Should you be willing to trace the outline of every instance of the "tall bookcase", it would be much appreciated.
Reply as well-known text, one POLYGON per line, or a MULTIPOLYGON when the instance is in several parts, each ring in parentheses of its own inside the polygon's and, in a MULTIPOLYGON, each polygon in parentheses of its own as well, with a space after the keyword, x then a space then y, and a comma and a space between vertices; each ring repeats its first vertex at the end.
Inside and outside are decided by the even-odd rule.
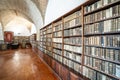
POLYGON ((85 46, 84 51, 85 56, 84 57, 85 62, 84 63, 83 74, 87 77, 88 77, 93 80, 119 80, 120 78, 120 43, 120 34, 119 36, 120 28, 120 0, 99 0, 94 2, 93 2, 89 4, 85 5, 84 10, 84 42, 85 46))
POLYGON ((67 66, 71 69, 79 73, 81 73, 81 63, 82 59, 81 61, 82 47, 82 31, 81 22, 81 18, 82 14, 81 13, 81 9, 77 11, 65 17, 64 17, 63 21, 64 19, 64 27, 63 31, 64 31, 63 37, 63 41, 64 45, 63 43, 64 47, 63 45, 64 49, 63 47, 64 52, 63 59, 63 64, 67 66))
POLYGON ((63 27, 62 22, 62 20, 61 20, 57 21, 57 22, 53 24, 53 58, 54 58, 61 63, 62 63, 62 54, 63 56, 62 51, 62 35, 63 37, 62 31, 63 27))
POLYGON ((40 40, 38 46, 39 44, 40 56, 42 53, 42 57, 63 80, 90 80, 88 79, 95 80, 120 80, 120 29, 120 0, 88 0, 83 4, 52 22, 44 27, 40 29, 40 40))

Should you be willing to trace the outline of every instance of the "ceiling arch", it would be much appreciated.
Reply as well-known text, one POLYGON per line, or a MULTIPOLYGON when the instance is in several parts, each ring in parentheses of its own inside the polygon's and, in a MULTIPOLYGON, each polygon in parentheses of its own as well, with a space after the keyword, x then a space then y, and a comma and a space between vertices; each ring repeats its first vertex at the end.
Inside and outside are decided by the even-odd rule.
POLYGON ((47 4, 48 1, 46 0, 0 0, 0 13, 1 17, 0 18, 3 24, 4 27, 8 22, 9 24, 9 21, 13 18, 11 17, 18 16, 22 17, 30 21, 31 22, 33 22, 37 28, 40 27, 42 27, 44 22, 45 12, 47 4))

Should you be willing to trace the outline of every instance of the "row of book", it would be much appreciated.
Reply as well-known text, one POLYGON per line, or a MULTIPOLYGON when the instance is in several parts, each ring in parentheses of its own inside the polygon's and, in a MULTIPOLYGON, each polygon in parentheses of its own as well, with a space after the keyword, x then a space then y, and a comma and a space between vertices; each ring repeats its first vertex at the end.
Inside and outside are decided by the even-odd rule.
POLYGON ((85 56, 85 63, 84 64, 93 68, 101 71, 106 73, 117 77, 120 78, 120 65, 118 64, 116 64, 102 60, 90 57, 85 56))
POLYGON ((92 47, 87 47, 86 45, 85 50, 85 55, 89 55, 95 57, 97 57, 103 59, 111 60, 115 62, 120 62, 120 49, 114 49, 106 48, 92 47))
POLYGON ((46 54, 47 52, 47 50, 43 49, 43 53, 46 54))
POLYGON ((47 34, 46 33, 46 29, 44 32, 43 30, 43 35, 47 34))
POLYGON ((52 42, 52 38, 46 38, 47 43, 48 42, 52 42))
POLYGON ((56 54, 62 55, 62 50, 56 49, 54 47, 53 52, 56 54))
POLYGON ((52 29, 52 25, 50 25, 46 28, 48 29, 52 29))
POLYGON ((62 30, 63 25, 62 24, 62 23, 59 24, 53 27, 53 31, 57 31, 62 30))
POLYGON ((55 54, 53 54, 53 58, 62 63, 62 56, 55 54))
POLYGON ((46 43, 47 42, 42 42, 42 46, 43 44, 45 47, 46 43))
POLYGON ((58 43, 53 43, 53 47, 57 48, 62 49, 62 44, 58 43))
POLYGON ((71 36, 78 35, 82 35, 82 28, 80 27, 79 27, 72 29, 64 30, 64 36, 71 36))
POLYGON ((81 47, 76 46, 66 45, 64 45, 64 49, 72 52, 80 53, 81 55, 82 51, 82 47, 80 46, 81 47))
POLYGON ((43 51, 43 48, 40 46, 38 46, 38 49, 41 51, 43 51))
POLYGON ((46 49, 50 52, 52 52, 52 46, 47 46, 46 49))
POLYGON ((41 38, 46 38, 46 35, 42 35, 42 36, 39 37, 41 38))
POLYGON ((111 47, 117 47, 115 48, 120 47, 120 35, 107 35, 105 36, 95 36, 85 37, 84 42, 85 40, 85 45, 93 45, 98 46, 111 47))
POLYGON ((38 47, 38 49, 42 51, 42 46, 41 43, 38 47))
POLYGON ((120 5, 115 5, 114 7, 110 7, 109 9, 104 10, 91 14, 84 17, 84 21, 85 25, 87 23, 93 23, 97 21, 98 21, 109 18, 113 17, 120 16, 120 5))
POLYGON ((52 28, 48 28, 50 29, 47 29, 47 33, 52 33, 52 28))
POLYGON ((83 75, 87 77, 92 80, 119 80, 114 78, 113 78, 99 72, 84 66, 83 69, 83 75))
POLYGON ((78 11, 77 11, 70 15, 64 18, 64 22, 66 22, 70 20, 74 19, 80 16, 81 16, 81 10, 80 10, 78 11))
POLYGON ((79 73, 81 73, 81 65, 69 59, 65 58, 63 60, 63 64, 67 66, 75 71, 79 73))
POLYGON ((68 58, 77 62, 81 63, 81 56, 73 53, 69 51, 65 51, 64 49, 64 56, 68 58))
POLYGON ((52 57, 53 57, 52 54, 52 52, 48 50, 46 52, 47 56, 48 55, 52 57))
POLYGON ((47 34, 46 37, 48 37, 52 38, 52 34, 47 34))
POLYGON ((58 31, 60 32, 54 32, 53 36, 56 37, 62 37, 62 31, 58 31))
POLYGON ((46 51, 46 47, 48 46, 44 45, 43 46, 43 47, 46 51))
POLYGON ((70 28, 74 27, 78 25, 81 25, 82 21, 81 23, 81 17, 77 17, 77 18, 70 20, 66 22, 64 22, 64 29, 70 28))
POLYGON ((62 43, 62 38, 53 38, 53 42, 60 43, 62 43))
POLYGON ((45 45, 47 46, 51 46, 52 48, 52 42, 46 42, 45 45))
POLYGON ((78 44, 76 45, 81 44, 82 44, 82 37, 71 37, 69 38, 64 38, 64 43, 69 44, 78 44))
POLYGON ((43 37, 39 40, 42 41, 46 42, 47 38, 45 37, 43 37))
POLYGON ((120 18, 115 18, 117 19, 113 19, 99 22, 94 24, 86 25, 85 26, 84 30, 84 34, 88 34, 101 33, 115 32, 119 32, 120 30, 120 18))
POLYGON ((52 47, 52 42, 46 42, 46 46, 48 47, 52 47))
POLYGON ((102 8, 102 7, 115 2, 120 0, 100 0, 92 4, 85 7, 84 9, 85 13, 87 13, 93 11, 97 9, 102 8))

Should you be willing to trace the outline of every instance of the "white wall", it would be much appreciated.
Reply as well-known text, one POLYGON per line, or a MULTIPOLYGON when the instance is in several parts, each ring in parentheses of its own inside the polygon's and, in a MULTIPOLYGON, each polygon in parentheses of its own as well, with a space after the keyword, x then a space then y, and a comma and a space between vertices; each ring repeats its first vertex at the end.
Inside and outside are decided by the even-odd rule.
POLYGON ((3 37, 3 31, 1 23, 0 24, 0 40, 4 40, 3 37))
POLYGON ((49 0, 46 12, 45 21, 45 25, 48 24, 54 20, 68 12, 81 4, 87 0, 49 0))

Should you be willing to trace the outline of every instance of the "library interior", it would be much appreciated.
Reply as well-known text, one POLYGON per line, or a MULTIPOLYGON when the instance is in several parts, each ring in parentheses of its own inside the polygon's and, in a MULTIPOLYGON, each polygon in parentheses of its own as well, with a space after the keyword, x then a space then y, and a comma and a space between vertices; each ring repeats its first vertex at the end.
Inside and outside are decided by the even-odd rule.
POLYGON ((0 80, 120 80, 120 0, 0 0, 0 80))

